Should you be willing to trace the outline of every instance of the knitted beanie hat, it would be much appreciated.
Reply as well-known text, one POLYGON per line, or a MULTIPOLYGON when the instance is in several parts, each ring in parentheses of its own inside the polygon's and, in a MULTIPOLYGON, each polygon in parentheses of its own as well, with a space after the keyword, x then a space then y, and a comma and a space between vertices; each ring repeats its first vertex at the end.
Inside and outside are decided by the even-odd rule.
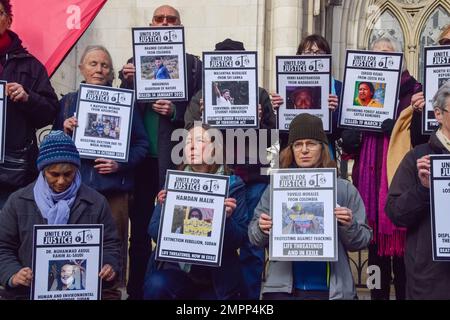
POLYGON ((80 158, 79 153, 74 143, 70 137, 62 131, 51 131, 44 139, 40 146, 39 150, 39 154, 37 160, 37 167, 40 172, 46 167, 53 164, 64 163, 69 163, 73 164, 78 167, 80 167, 80 158))
POLYGON ((313 115, 307 113, 303 113, 298 115, 294 118, 290 124, 289 129, 289 134, 288 143, 291 144, 297 140, 302 139, 314 139, 326 144, 328 144, 328 140, 324 132, 322 121, 321 119, 313 115))

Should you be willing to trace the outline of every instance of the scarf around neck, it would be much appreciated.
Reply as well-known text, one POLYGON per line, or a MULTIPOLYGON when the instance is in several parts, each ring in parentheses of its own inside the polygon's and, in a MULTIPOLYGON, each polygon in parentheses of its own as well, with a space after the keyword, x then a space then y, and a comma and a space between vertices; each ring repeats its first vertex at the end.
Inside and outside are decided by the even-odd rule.
POLYGON ((377 254, 380 256, 403 256, 404 252, 406 237, 406 229, 395 226, 388 217, 384 209, 387 200, 388 192, 387 163, 387 154, 390 140, 388 136, 371 133, 364 133, 360 156, 360 161, 358 185, 358 189, 365 205, 366 212, 369 224, 372 228, 375 235, 372 241, 377 244, 377 254), (381 156, 382 163, 381 168, 381 172, 377 173, 377 146, 379 143, 382 147, 381 156), (377 181, 380 183, 377 188, 377 181))
POLYGON ((81 176, 79 170, 77 170, 74 180, 68 189, 60 193, 56 193, 51 189, 46 180, 42 171, 40 173, 33 189, 35 201, 43 217, 47 220, 49 225, 56 224, 67 224, 70 215, 70 211, 75 201, 75 199, 81 184, 81 176))
POLYGON ((442 133, 442 129, 438 129, 436 132, 436 136, 438 139, 446 149, 450 152, 450 139, 449 139, 442 133))

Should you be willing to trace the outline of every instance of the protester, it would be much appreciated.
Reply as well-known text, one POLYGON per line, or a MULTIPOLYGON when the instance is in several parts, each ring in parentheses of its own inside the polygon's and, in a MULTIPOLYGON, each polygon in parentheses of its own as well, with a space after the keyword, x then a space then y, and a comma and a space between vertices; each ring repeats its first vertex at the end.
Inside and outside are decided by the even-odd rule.
POLYGON ((113 286, 116 275, 120 273, 120 244, 108 204, 105 198, 94 190, 82 183, 79 170, 80 164, 79 154, 71 138, 61 131, 51 131, 40 145, 39 154, 36 162, 39 173, 37 180, 25 187, 13 193, 9 198, 0 212, 0 263, 0 284, 6 288, 15 299, 23 298, 29 299, 31 282, 33 278, 32 262, 33 242, 33 225, 103 224, 103 257, 99 260, 104 262, 98 277, 104 280, 102 288, 109 288, 113 286))
MULTIPOLYGON (((142 299, 142 286, 147 262, 151 253, 150 240, 146 230, 154 208, 154 200, 164 181, 167 169, 176 168, 171 159, 171 152, 176 143, 171 140, 172 133, 175 129, 184 127, 184 115, 188 102, 192 97, 202 86, 202 62, 196 57, 187 53, 186 58, 187 82, 187 101, 181 101, 173 102, 169 100, 157 100, 150 103, 138 103, 138 109, 141 113, 144 120, 144 125, 148 136, 149 148, 149 156, 136 168, 135 189, 133 196, 134 200, 133 206, 130 211, 131 226, 130 247, 129 278, 127 288, 129 299, 142 299)), ((174 7, 163 5, 155 9, 150 26, 181 26, 181 20, 179 12, 174 7)), ((120 76, 122 83, 120 87, 134 89, 133 79, 135 74, 134 62, 131 58, 121 71, 120 76)))
MULTIPOLYGON (((265 150, 269 146, 272 139, 270 129, 276 129, 276 120, 274 109, 283 103, 283 99, 276 93, 269 94, 264 88, 259 87, 259 129, 264 129, 254 131, 259 135, 263 130, 267 130, 267 141, 261 144, 259 139, 263 139, 263 136, 257 136, 258 141, 256 145, 250 145, 250 142, 245 142, 245 146, 241 146, 237 145, 232 155, 228 155, 228 159, 229 163, 234 162, 232 166, 236 175, 240 177, 246 184, 246 195, 245 199, 248 211, 248 221, 253 215, 253 211, 269 181, 268 176, 261 171, 270 165, 262 163, 261 159, 251 159, 254 163, 250 165, 250 156, 254 150, 259 155, 259 149, 260 145, 264 145, 265 150), (238 157, 241 153, 245 154, 245 163, 236 163, 238 157)), ((241 287, 240 298, 256 300, 260 298, 260 292, 262 276, 265 260, 265 253, 263 249, 253 246, 246 237, 246 239, 240 250, 240 261, 243 281, 241 287)), ((195 121, 202 121, 203 108, 202 91, 198 91, 189 104, 185 114, 185 122, 187 126, 191 125, 195 121)), ((215 51, 245 51, 244 43, 227 38, 215 45, 215 51)), ((234 129, 228 129, 229 132, 234 129)))
POLYGON ((7 102, 5 144, 5 162, 0 164, 0 211, 10 194, 33 181, 38 173, 35 167, 35 163, 38 151, 36 135, 36 129, 50 125, 54 121, 58 105, 57 97, 50 83, 46 70, 42 64, 22 46, 22 42, 17 34, 9 30, 13 17, 10 0, 0 0, 0 79, 7 82, 5 91, 8 98, 7 102))
MULTIPOLYGON (((122 272, 119 276, 120 285, 125 287, 128 245, 128 231, 129 193, 134 189, 134 173, 139 163, 143 161, 147 153, 148 147, 147 137, 139 111, 134 109, 132 123, 128 162, 118 162, 114 160, 101 157, 94 159, 82 159, 80 170, 82 182, 104 195, 110 206, 112 214, 118 230, 121 242, 122 272)), ((92 45, 85 48, 80 60, 79 68, 86 84, 106 86, 111 87, 114 75, 112 59, 107 49, 99 45, 92 45)), ((59 111, 53 127, 57 130, 63 130, 70 135, 78 124, 78 120, 75 115, 78 99, 78 91, 66 94, 61 100, 59 111)), ((111 130, 110 120, 103 121, 97 121, 96 129, 103 128, 99 137, 109 137, 111 130)))
MULTIPOLYGON (((180 170, 196 173, 210 173, 220 175, 230 175, 229 197, 225 199, 226 216, 221 264, 219 268, 196 265, 159 261, 155 261, 155 253, 152 254, 145 279, 144 292, 144 298, 152 300, 165 299, 211 299, 226 300, 239 298, 240 284, 240 265, 237 251, 244 242, 247 235, 247 211, 245 199, 245 185, 238 176, 231 175, 227 166, 213 161, 219 153, 224 154, 223 146, 217 138, 221 133, 217 130, 213 130, 206 125, 190 127, 184 148, 185 162, 181 165, 180 170)), ((161 206, 166 197, 166 190, 161 190, 158 195, 158 203, 153 214, 149 227, 149 233, 152 239, 157 243, 161 213, 161 206)))
MULTIPOLYGON (((347 251, 356 251, 366 248, 371 239, 371 230, 366 224, 366 219, 364 205, 357 191, 349 181, 337 178, 337 206, 334 210, 334 214, 338 222, 338 260, 334 262, 303 262, 281 261, 269 261, 265 281, 262 289, 263 299, 357 299, 356 292, 348 258, 347 251)), ((295 117, 291 123, 289 129, 288 146, 280 153, 280 168, 327 168, 337 166, 331 159, 329 150, 327 146, 328 141, 323 129, 322 121, 317 117, 305 113, 295 117)), ((249 225, 248 232, 250 240, 253 244, 263 247, 268 247, 270 231, 272 227, 270 196, 270 187, 267 187, 257 206, 252 220, 249 225)))
MULTIPOLYGON (((388 178, 387 163, 391 132, 395 122, 392 118, 383 122, 382 127, 383 132, 363 132, 361 146, 353 156, 355 160, 352 171, 352 181, 359 191, 364 202, 369 224, 374 229, 374 236, 373 241, 369 247, 369 253, 368 264, 379 266, 381 273, 381 289, 371 289, 371 299, 376 300, 389 300, 392 277, 394 282, 396 299, 402 301, 405 297, 405 272, 403 260, 406 231, 405 229, 395 227, 389 220, 384 210, 386 200, 388 192, 388 178)), ((410 99, 419 85, 405 68, 401 73, 399 99, 395 119, 397 119, 400 113, 409 106, 410 99)), ((378 38, 371 44, 370 49, 374 51, 387 52, 399 52, 398 43, 389 38, 378 38)), ((394 144, 401 144, 405 141, 395 140, 394 144)))
MULTIPOLYGON (((332 77, 331 82, 331 91, 328 97, 328 104, 329 110, 333 113, 331 114, 332 134, 328 134, 329 147, 334 160, 336 157, 336 149, 335 142, 340 138, 341 132, 337 125, 338 123, 338 114, 339 98, 341 94, 342 84, 341 82, 332 77)), ((331 54, 331 49, 326 39, 320 35, 312 34, 302 39, 298 47, 296 55, 327 55, 331 54)), ((282 131, 280 134, 280 149, 287 147, 288 136, 287 132, 282 131)), ((279 105, 274 105, 274 108, 278 108, 279 105)))
MULTIPOLYGON (((405 256, 406 278, 406 299, 421 299, 432 300, 441 299, 450 300, 450 292, 448 288, 450 284, 450 263, 443 261, 433 261, 432 257, 433 243, 432 245, 430 202, 430 154, 450 154, 450 84, 446 83, 438 90, 432 101, 435 117, 439 124, 439 129, 431 135, 428 143, 417 146, 407 154, 400 164, 391 184, 385 209, 390 218, 397 226, 407 228, 405 256)), ((446 205, 444 202, 438 205, 446 205)))

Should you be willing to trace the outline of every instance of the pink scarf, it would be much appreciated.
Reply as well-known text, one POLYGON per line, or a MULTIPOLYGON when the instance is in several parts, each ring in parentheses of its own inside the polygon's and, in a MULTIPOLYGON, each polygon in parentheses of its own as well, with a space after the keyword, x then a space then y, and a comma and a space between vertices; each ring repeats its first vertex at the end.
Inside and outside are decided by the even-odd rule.
POLYGON ((386 214, 384 210, 388 194, 387 165, 387 153, 389 145, 389 137, 384 135, 381 140, 379 135, 369 133, 363 135, 363 143, 360 156, 360 172, 358 185, 360 193, 365 205, 369 224, 373 229, 376 236, 373 241, 378 244, 378 255, 383 256, 403 256, 406 236, 406 229, 394 226, 386 214), (383 143, 381 176, 377 176, 376 169, 376 161, 377 143, 383 143), (380 183, 379 190, 376 190, 377 178, 380 183))

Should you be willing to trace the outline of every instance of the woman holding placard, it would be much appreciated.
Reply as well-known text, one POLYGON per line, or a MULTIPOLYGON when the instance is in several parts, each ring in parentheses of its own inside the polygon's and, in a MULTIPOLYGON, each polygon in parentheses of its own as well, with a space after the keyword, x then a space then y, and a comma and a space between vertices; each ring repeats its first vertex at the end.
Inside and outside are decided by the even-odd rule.
MULTIPOLYGON (((371 229, 367 226, 364 205, 358 192, 349 181, 337 178, 337 202, 339 206, 333 211, 338 223, 338 258, 337 262, 269 261, 266 281, 262 287, 263 299, 293 299, 297 300, 312 299, 356 299, 356 292, 353 279, 348 260, 347 251, 356 251, 366 248, 370 241, 372 234, 371 229)), ((336 166, 331 159, 329 150, 327 146, 328 141, 323 129, 322 121, 317 117, 307 114, 300 114, 290 123, 288 145, 280 154, 280 168, 332 168, 336 166)), ((272 221, 270 209, 270 186, 265 191, 256 209, 248 230, 250 240, 253 244, 264 247, 268 245, 272 221)))
MULTIPOLYGON (((222 254, 222 262, 220 267, 216 268, 185 263, 156 261, 154 251, 150 259, 144 285, 144 298, 149 300, 170 299, 216 299, 220 300, 235 299, 239 297, 241 274, 237 249, 241 247, 246 237, 247 229, 247 210, 245 198, 245 186, 242 180, 237 176, 231 175, 226 165, 221 164, 223 149, 221 139, 216 139, 221 133, 216 129, 211 129, 206 125, 189 127, 184 152, 184 161, 179 170, 196 173, 207 173, 221 175, 230 175, 229 197, 224 202, 226 216, 222 254)), ((161 190, 158 195, 158 203, 153 213, 149 227, 149 233, 152 239, 157 241, 160 223, 162 204, 166 198, 167 190, 161 190)))

